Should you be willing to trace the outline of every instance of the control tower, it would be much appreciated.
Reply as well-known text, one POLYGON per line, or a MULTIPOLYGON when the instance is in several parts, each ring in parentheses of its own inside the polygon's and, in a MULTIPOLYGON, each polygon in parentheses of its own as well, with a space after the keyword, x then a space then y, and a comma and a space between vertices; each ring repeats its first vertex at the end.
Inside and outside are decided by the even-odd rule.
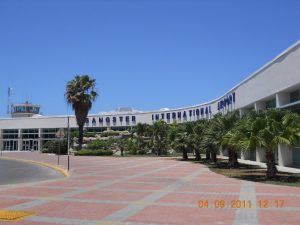
POLYGON ((26 101, 25 103, 21 104, 12 104, 11 107, 11 116, 12 118, 25 117, 31 117, 35 115, 39 115, 40 111, 40 106, 38 105, 34 105, 26 101))

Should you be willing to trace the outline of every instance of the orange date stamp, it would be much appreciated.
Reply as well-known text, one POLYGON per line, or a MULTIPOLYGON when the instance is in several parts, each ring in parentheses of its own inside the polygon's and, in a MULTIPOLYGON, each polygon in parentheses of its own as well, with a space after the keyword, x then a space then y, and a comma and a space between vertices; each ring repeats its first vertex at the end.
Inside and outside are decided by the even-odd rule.
POLYGON ((198 207, 201 208, 216 208, 223 209, 221 208, 241 209, 245 209, 260 208, 264 209, 269 208, 284 208, 285 202, 283 199, 267 200, 267 199, 255 201, 254 202, 250 200, 233 200, 227 201, 223 199, 207 200, 209 199, 200 199, 198 202, 198 207))

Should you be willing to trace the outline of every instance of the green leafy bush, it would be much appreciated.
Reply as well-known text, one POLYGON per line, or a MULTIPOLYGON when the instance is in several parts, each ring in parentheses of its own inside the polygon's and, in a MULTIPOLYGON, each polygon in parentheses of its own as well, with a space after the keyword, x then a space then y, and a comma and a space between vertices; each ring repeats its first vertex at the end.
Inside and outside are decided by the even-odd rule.
POLYGON ((42 154, 43 153, 51 153, 58 154, 59 150, 61 155, 66 155, 68 151, 67 142, 68 141, 47 141, 43 146, 42 154))
POLYGON ((99 149, 103 149, 107 148, 107 141, 97 140, 93 140, 95 141, 91 141, 87 144, 87 148, 90 149, 95 150, 99 149))
POLYGON ((92 132, 85 132, 84 135, 84 137, 95 137, 96 133, 92 132))
POLYGON ((147 154, 148 150, 147 152, 147 149, 141 149, 140 151, 139 149, 137 153, 140 155, 144 155, 147 154))
POLYGON ((76 156, 109 156, 113 155, 113 151, 111 150, 97 149, 99 150, 88 149, 84 149, 82 150, 81 150, 75 153, 76 156))
POLYGON ((135 138, 129 138, 124 142, 123 147, 124 149, 127 153, 135 155, 138 153, 139 147, 137 141, 137 139, 135 138))

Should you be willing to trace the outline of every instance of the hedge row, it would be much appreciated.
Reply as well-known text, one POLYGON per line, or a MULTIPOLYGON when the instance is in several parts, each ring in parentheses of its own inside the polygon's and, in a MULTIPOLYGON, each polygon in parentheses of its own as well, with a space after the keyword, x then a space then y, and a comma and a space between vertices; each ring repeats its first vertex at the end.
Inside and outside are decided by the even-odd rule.
POLYGON ((111 150, 105 150, 101 149, 95 150, 88 149, 85 149, 81 150, 75 153, 76 156, 109 156, 113 155, 113 151, 111 150))

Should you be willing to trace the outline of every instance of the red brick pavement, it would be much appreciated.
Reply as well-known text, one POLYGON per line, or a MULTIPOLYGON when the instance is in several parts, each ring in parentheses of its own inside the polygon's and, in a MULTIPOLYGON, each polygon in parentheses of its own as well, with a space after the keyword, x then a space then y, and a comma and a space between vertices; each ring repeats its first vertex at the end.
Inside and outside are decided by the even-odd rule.
MULTIPOLYGON (((103 157, 71 157, 70 177, 57 180, 9 186, 0 186, 0 209, 15 209, 33 212, 36 215, 17 222, 8 222, 0 221, 0 225, 12 224, 19 225, 56 225, 69 224, 82 225, 105 224, 109 225, 120 224, 147 224, 193 225, 206 224, 239 224, 237 213, 237 209, 231 208, 231 202, 237 200, 241 197, 255 196, 256 202, 268 201, 268 207, 262 208, 256 206, 255 210, 258 224, 274 225, 279 224, 294 225, 300 222, 300 188, 269 185, 255 183, 254 191, 249 193, 241 193, 242 181, 228 178, 210 171, 202 165, 163 158, 142 158, 135 157, 125 158, 103 157), (208 200, 208 208, 198 208, 198 200, 208 200), (223 200, 225 204, 225 208, 216 208, 215 202, 223 200), (278 209, 274 203, 279 200, 284 200, 284 207, 278 209)), ((57 163, 57 156, 35 153, 4 153, 5 156, 39 161, 53 164, 57 163)), ((62 156, 61 161, 61 168, 66 168, 66 157, 62 156)))

